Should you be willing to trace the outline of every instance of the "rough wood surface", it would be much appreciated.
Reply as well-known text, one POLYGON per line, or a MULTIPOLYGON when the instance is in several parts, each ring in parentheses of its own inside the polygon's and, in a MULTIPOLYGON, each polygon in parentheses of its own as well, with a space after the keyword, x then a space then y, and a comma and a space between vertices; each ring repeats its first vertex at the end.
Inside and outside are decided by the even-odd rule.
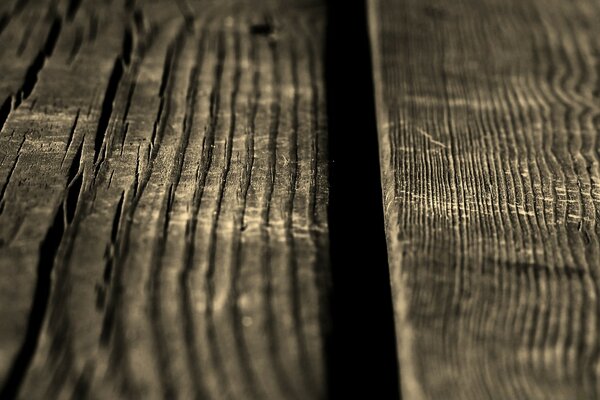
POLYGON ((139 1, 0 1, 0 357, 0 383, 4 395, 16 394, 23 399, 94 398, 309 399, 324 396, 323 338, 325 298, 328 285, 327 226, 327 160, 322 65, 324 9, 319 1, 139 1))
POLYGON ((370 0, 369 9, 376 90, 388 243, 394 297, 402 392, 407 399, 590 399, 599 397, 600 315, 600 177, 599 104, 600 4, 592 0, 370 0))

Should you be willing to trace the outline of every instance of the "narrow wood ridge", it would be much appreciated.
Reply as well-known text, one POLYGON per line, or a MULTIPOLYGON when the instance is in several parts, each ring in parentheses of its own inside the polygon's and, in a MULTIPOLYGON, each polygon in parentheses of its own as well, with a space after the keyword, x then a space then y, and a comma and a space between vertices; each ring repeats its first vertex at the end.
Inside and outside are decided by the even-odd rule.
POLYGON ((31 93, 37 81, 39 72, 41 71, 47 58, 51 56, 53 51, 61 29, 61 20, 59 17, 55 17, 49 30, 45 44, 27 70, 22 87, 15 101, 15 107, 20 106, 21 101, 27 99, 31 93))
POLYGON ((39 73, 43 68, 47 58, 51 56, 57 41, 62 25, 62 19, 58 16, 54 16, 46 36, 45 42, 35 57, 26 69, 21 86, 8 96, 5 100, 0 109, 0 129, 2 128, 10 112, 20 106, 23 100, 27 99, 36 85, 39 73))
POLYGON ((18 391, 36 350, 42 326, 47 309, 52 282, 52 272, 59 248, 66 230, 72 222, 76 211, 83 180, 83 175, 81 171, 81 145, 71 164, 68 175, 68 184, 63 201, 57 208, 54 218, 40 246, 37 270, 37 278, 35 291, 29 316, 24 341, 12 365, 5 383, 0 392, 0 399, 14 398, 18 391))
POLYGON ((50 292, 51 282, 51 274, 54 264, 54 260, 64 232, 64 216, 62 204, 58 209, 54 220, 41 244, 39 259, 37 270, 37 282, 23 343, 12 365, 8 375, 0 393, 0 398, 5 399, 14 398, 18 392, 23 379, 29 367, 32 358, 37 346, 42 325, 46 312, 50 292))

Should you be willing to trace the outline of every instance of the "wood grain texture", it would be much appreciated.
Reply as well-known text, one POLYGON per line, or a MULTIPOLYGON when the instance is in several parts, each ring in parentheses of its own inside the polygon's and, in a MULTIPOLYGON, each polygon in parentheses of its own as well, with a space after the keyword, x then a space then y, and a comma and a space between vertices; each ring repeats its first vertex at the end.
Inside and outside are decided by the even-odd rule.
POLYGON ((326 127, 322 67, 324 9, 319 1, 152 1, 1 1, 0 9, 0 176, 0 381, 5 395, 17 381, 20 399, 99 398, 306 399, 325 396, 323 343, 328 275, 326 127))
POLYGON ((600 4, 591 0, 562 1, 558 0, 369 0, 369 10, 374 63, 387 235, 395 308, 402 391, 406 399, 591 399, 599 397, 600 176, 599 106, 600 4))

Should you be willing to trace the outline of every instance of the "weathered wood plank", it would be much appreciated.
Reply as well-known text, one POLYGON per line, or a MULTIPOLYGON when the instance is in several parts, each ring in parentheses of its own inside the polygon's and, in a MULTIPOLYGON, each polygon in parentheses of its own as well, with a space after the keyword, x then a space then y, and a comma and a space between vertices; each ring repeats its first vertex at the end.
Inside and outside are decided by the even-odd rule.
POLYGON ((486 398, 571 399, 599 397, 599 361, 600 187, 598 67, 600 6, 596 1, 522 0, 464 0, 448 2, 437 0, 369 0, 388 244, 393 284, 402 389, 405 398, 481 399, 486 398))
POLYGON ((17 387, 20 398, 139 398, 289 399, 322 398, 325 392, 323 348, 325 298, 328 285, 327 192, 327 158, 322 65, 324 8, 319 1, 267 2, 226 2, 114 1, 110 3, 85 1, 31 2, 19 15, 32 15, 32 33, 26 48, 15 56, 19 28, 12 15, 0 37, 0 91, 10 101, 0 135, 0 304, 0 378, 6 394, 17 387))

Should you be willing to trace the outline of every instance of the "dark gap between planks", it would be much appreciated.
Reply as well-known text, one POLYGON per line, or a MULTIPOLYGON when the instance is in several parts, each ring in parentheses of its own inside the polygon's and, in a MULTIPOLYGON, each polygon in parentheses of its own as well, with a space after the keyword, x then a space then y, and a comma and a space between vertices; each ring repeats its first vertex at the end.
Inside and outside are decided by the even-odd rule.
POLYGON ((330 196, 329 215, 332 273, 331 313, 332 327, 327 343, 329 386, 329 397, 334 400, 350 394, 355 398, 400 399, 394 323, 383 214, 383 207, 371 61, 365 1, 339 2, 331 0, 328 4, 326 53, 326 73, 330 167, 330 196))

